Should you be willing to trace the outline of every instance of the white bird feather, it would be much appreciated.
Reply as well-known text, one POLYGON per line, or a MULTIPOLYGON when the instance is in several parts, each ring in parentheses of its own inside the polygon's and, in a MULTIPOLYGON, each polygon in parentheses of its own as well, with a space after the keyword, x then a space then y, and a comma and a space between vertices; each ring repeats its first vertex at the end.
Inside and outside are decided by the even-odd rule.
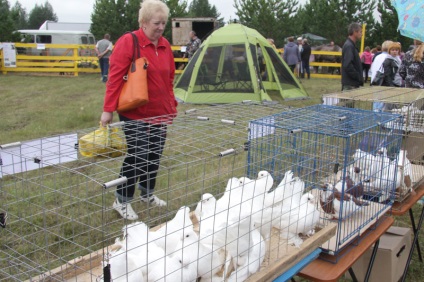
POLYGON ((264 259, 266 250, 266 245, 260 233, 256 230, 252 230, 251 235, 251 240, 249 245, 250 247, 248 253, 244 256, 248 256, 245 258, 243 258, 243 264, 238 264, 237 262, 241 262, 240 258, 234 258, 237 265, 236 270, 232 272, 227 281, 244 281, 251 275, 255 273, 259 270, 262 263, 264 259))
POLYGON ((167 222, 160 228, 154 232, 150 232, 151 237, 154 242, 168 254, 172 253, 183 236, 183 234, 189 230, 193 231, 193 224, 190 218, 190 208, 183 206, 177 212, 173 219, 167 222))
POLYGON ((316 206, 315 197, 311 193, 307 193, 302 195, 299 205, 293 202, 288 211, 282 214, 278 225, 274 227, 281 229, 280 230, 280 234, 282 238, 288 239, 288 242, 294 245, 299 248, 303 241, 298 235, 300 233, 307 235, 313 233, 314 228, 318 224, 319 220, 319 212, 316 206))

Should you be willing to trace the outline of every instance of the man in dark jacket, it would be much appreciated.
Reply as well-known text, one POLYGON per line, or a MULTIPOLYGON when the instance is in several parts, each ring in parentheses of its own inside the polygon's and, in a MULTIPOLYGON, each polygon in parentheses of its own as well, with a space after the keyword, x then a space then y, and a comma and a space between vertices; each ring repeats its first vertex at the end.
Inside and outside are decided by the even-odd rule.
POLYGON ((306 38, 304 39, 303 40, 303 47, 301 53, 301 60, 302 68, 301 78, 304 78, 305 76, 305 71, 307 74, 307 78, 310 79, 310 72, 309 63, 311 52, 311 48, 308 43, 306 38))
POLYGON ((351 23, 348 28, 348 37, 342 48, 342 91, 358 88, 364 84, 363 73, 362 66, 358 51, 355 46, 356 42, 361 39, 362 35, 362 28, 360 24, 356 23, 351 23))

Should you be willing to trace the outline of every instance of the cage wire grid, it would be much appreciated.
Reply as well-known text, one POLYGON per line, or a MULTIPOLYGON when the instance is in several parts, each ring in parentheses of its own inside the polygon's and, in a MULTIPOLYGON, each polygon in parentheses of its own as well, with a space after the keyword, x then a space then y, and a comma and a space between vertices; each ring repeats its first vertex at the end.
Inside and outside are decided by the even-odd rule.
MULTIPOLYGON (((1 235, 2 243, 0 281, 43 280, 60 281, 86 274, 80 281, 93 281, 99 277, 99 273, 91 273, 111 251, 105 248, 111 246, 117 237, 122 237, 122 228, 129 222, 122 219, 112 208, 115 188, 107 188, 108 184, 116 182, 125 152, 123 141, 112 136, 110 148, 95 148, 98 153, 97 157, 83 157, 78 152, 80 139, 97 128, 89 128, 72 133, 33 140, 1 145, 0 187, 3 200, 1 210, 9 217, 1 235)), ((258 104, 248 103, 192 108, 180 113, 171 125, 167 125, 167 140, 160 164, 155 194, 168 202, 167 207, 161 208, 147 206, 134 200, 133 205, 139 216, 149 227, 156 227, 173 218, 178 208, 184 205, 194 210, 202 194, 209 191, 218 198, 222 195, 229 178, 235 176, 240 177, 246 174, 247 135, 249 130, 249 121, 259 117, 275 114, 290 109, 278 104, 258 104)), ((123 126, 119 122, 116 127, 123 126)), ((282 243, 282 248, 288 247, 282 243)))
POLYGON ((255 170, 259 168, 272 171, 276 174, 289 170, 295 171, 299 177, 305 181, 305 185, 321 200, 321 218, 329 221, 336 221, 338 225, 336 235, 321 247, 327 252, 335 255, 335 261, 340 250, 366 230, 391 208, 395 194, 397 170, 396 164, 399 154, 402 137, 401 130, 401 115, 357 109, 320 105, 316 105, 299 109, 252 121, 253 125, 260 124, 268 134, 273 136, 272 140, 267 136, 266 146, 260 141, 249 144, 249 169, 255 170), (347 195, 351 198, 338 201, 339 208, 335 211, 337 193, 332 190, 338 187, 342 199, 347 195), (328 210, 330 203, 332 211, 328 210))
MULTIPOLYGON (((183 205, 190 209, 190 227, 184 226, 174 232, 186 234, 191 230, 201 234, 202 220, 214 228, 218 210, 209 218, 199 220, 194 215, 203 194, 210 193, 217 199, 223 198, 229 184, 232 195, 241 195, 242 199, 239 203, 221 210, 224 215, 231 210, 240 211, 237 220, 227 218, 227 224, 212 232, 237 235, 229 238, 217 248, 228 255, 230 251, 259 252, 258 258, 249 257, 249 265, 255 265, 257 271, 298 249, 290 245, 317 241, 323 248, 335 253, 375 221, 392 203, 392 179, 386 179, 377 192, 360 200, 371 204, 348 212, 341 201, 338 219, 323 211, 321 201, 324 183, 334 184, 348 175, 348 170, 355 162, 366 161, 366 155, 353 158, 352 154, 360 145, 363 150, 378 150, 377 145, 383 145, 390 149, 387 154, 394 160, 398 138, 395 129, 385 126, 401 116, 337 107, 316 106, 302 109, 290 109, 278 104, 246 103, 190 108, 180 112, 172 124, 168 124, 166 141, 156 178, 155 195, 167 201, 167 207, 154 207, 140 202, 137 190, 131 203, 139 218, 152 231, 166 227, 183 205), (292 170, 292 182, 304 186, 283 203, 272 202, 269 208, 253 209, 252 199, 237 191, 246 191, 259 189, 259 180, 241 183, 239 178, 246 176, 255 180, 262 169, 268 171, 273 178, 265 177, 269 193, 276 197, 278 191, 285 191, 280 186, 288 172, 292 170), (304 203, 303 210, 313 209, 315 227, 312 231, 323 229, 332 224, 337 224, 337 234, 324 244, 311 232, 301 237, 288 232, 306 224, 306 218, 296 213, 302 205, 292 198, 300 198, 303 194, 309 194, 311 205, 304 203), (251 215, 240 218, 246 211, 271 215, 265 221, 262 214, 256 227, 261 230, 260 240, 253 243, 253 236, 258 236, 257 231, 241 229, 239 222, 245 223, 251 215), (282 214, 286 215, 283 228, 282 214), (374 141, 386 138, 383 143, 374 141)), ((119 171, 125 155, 125 143, 120 132, 113 132, 108 148, 95 148, 98 153, 97 157, 84 157, 77 152, 83 145, 80 138, 94 131, 95 127, 68 134, 1 146, 0 186, 3 202, 0 209, 9 216, 6 227, 0 230, 2 242, 0 280, 8 280, 93 281, 101 280, 103 264, 110 263, 113 271, 117 258, 123 258, 125 271, 115 278, 125 281, 135 270, 129 271, 129 258, 134 251, 124 234, 131 233, 131 222, 120 217, 112 207, 115 196, 115 185, 120 182, 119 171)), ((238 264, 239 258, 225 259, 220 274, 241 281, 253 273, 245 273, 246 265, 238 264), (224 266, 233 264, 233 270, 224 266)), ((390 170, 390 164, 383 164, 370 177, 383 179, 384 170, 390 170)), ((169 273, 179 280, 189 279, 190 273, 180 270, 169 273)), ((341 195, 350 192, 343 183, 341 195)), ((147 176, 152 171, 141 171, 147 176)), ((122 122, 115 125, 118 129, 122 122)))
POLYGON ((381 87, 370 87, 357 90, 340 93, 334 93, 323 95, 324 104, 341 106, 399 114, 403 116, 402 128, 403 132, 403 137, 402 146, 403 152, 399 167, 402 171, 402 178, 409 178, 409 183, 400 189, 396 196, 396 201, 400 202, 399 207, 402 207, 401 203, 407 198, 412 190, 417 188, 422 183, 424 175, 424 147, 423 143, 424 133, 424 90, 411 88, 381 87))

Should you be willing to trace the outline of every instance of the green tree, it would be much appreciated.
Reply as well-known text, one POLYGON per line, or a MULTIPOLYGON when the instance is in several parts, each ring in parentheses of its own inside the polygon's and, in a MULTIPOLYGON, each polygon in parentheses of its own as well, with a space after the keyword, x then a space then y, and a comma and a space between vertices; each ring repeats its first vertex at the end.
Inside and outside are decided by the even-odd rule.
POLYGON ((211 5, 208 0, 194 0, 190 3, 189 8, 188 17, 211 17, 215 18, 219 21, 219 25, 223 27, 224 20, 221 16, 221 15, 217 10, 216 6, 215 5, 211 5))
POLYGON ((377 10, 381 16, 381 22, 376 23, 375 29, 372 32, 372 41, 370 46, 380 45, 386 40, 390 40, 402 43, 402 48, 405 52, 409 46, 413 43, 412 39, 402 36, 397 30, 399 23, 398 17, 396 9, 392 6, 392 1, 388 0, 384 0, 379 2, 377 6, 377 10))
POLYGON ((93 11, 91 16, 92 24, 90 30, 97 39, 98 40, 102 38, 106 33, 110 34, 112 41, 116 41, 121 35, 128 31, 131 31, 138 28, 137 17, 134 11, 131 17, 126 14, 130 12, 128 6, 132 7, 137 10, 137 16, 139 7, 135 5, 136 0, 131 1, 119 0, 96 0, 94 4, 93 11))
MULTIPOLYGON (((91 31, 97 39, 103 38, 104 33, 110 33, 112 41, 115 41, 126 32, 135 30, 139 28, 138 18, 140 6, 140 0, 96 0, 94 4, 93 11, 91 18, 92 22, 91 31)), ((168 22, 164 34, 169 40, 171 37, 171 24, 170 24, 172 17, 179 17, 186 16, 187 12, 186 13, 187 2, 179 0, 169 0, 164 2, 168 5, 170 12, 168 22)))
MULTIPOLYGON (((189 16, 192 17, 208 17, 212 16, 212 9, 213 9, 208 0, 194 0, 190 3, 189 8, 189 16)), ((216 13, 216 7, 214 12, 216 13)))
POLYGON ((126 22, 127 24, 125 28, 125 31, 130 31, 135 30, 139 28, 139 24, 138 20, 139 14, 139 10, 141 6, 140 4, 141 0, 129 0, 126 5, 125 8, 125 17, 127 20, 126 22))
POLYGON ((118 34, 112 34, 110 27, 115 24, 112 20, 115 13, 114 7, 116 3, 112 0, 96 0, 93 6, 93 11, 91 15, 91 20, 92 22, 90 30, 93 34, 97 40, 102 39, 105 33, 110 33, 112 41, 116 40, 118 35, 119 37, 122 33, 122 31, 118 34))
POLYGON ((11 15, 9 8, 9 4, 7 0, 0 0, 0 42, 10 42, 15 41, 15 36, 13 32, 15 28, 11 15))
POLYGON ((282 47, 284 43, 284 38, 295 34, 295 27, 296 23, 294 17, 298 9, 298 0, 289 0, 285 1, 279 0, 234 0, 234 6, 236 10, 236 14, 240 23, 249 27, 255 29, 265 37, 273 38, 277 47, 282 47))
POLYGON ((53 8, 50 3, 47 1, 43 5, 39 5, 35 4, 35 7, 29 12, 28 27, 31 29, 37 29, 47 20, 58 22, 58 18, 56 14, 54 13, 53 8))
POLYGON ((343 45, 343 44, 347 37, 347 28, 350 23, 355 22, 367 25, 367 30, 373 30, 375 23, 373 15, 376 5, 376 0, 364 0, 360 1, 354 0, 311 0, 300 8, 298 15, 298 22, 300 30, 299 34, 308 32, 325 37, 326 38, 333 41, 338 45, 343 45))
POLYGON ((28 26, 28 15, 25 8, 24 9, 19 1, 17 1, 10 11, 12 19, 14 23, 16 29, 26 29, 28 26))

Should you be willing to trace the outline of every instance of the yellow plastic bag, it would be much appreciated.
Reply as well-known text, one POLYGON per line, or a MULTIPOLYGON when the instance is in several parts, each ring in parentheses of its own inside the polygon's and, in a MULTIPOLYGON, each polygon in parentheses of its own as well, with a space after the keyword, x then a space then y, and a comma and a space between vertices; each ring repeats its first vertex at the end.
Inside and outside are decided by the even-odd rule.
POLYGON ((78 148, 81 155, 87 157, 103 156, 112 157, 117 157, 125 154, 127 149, 125 137, 123 132, 120 127, 112 127, 108 126, 104 127, 100 125, 99 129, 98 129, 83 136, 79 139, 79 144, 78 148))

